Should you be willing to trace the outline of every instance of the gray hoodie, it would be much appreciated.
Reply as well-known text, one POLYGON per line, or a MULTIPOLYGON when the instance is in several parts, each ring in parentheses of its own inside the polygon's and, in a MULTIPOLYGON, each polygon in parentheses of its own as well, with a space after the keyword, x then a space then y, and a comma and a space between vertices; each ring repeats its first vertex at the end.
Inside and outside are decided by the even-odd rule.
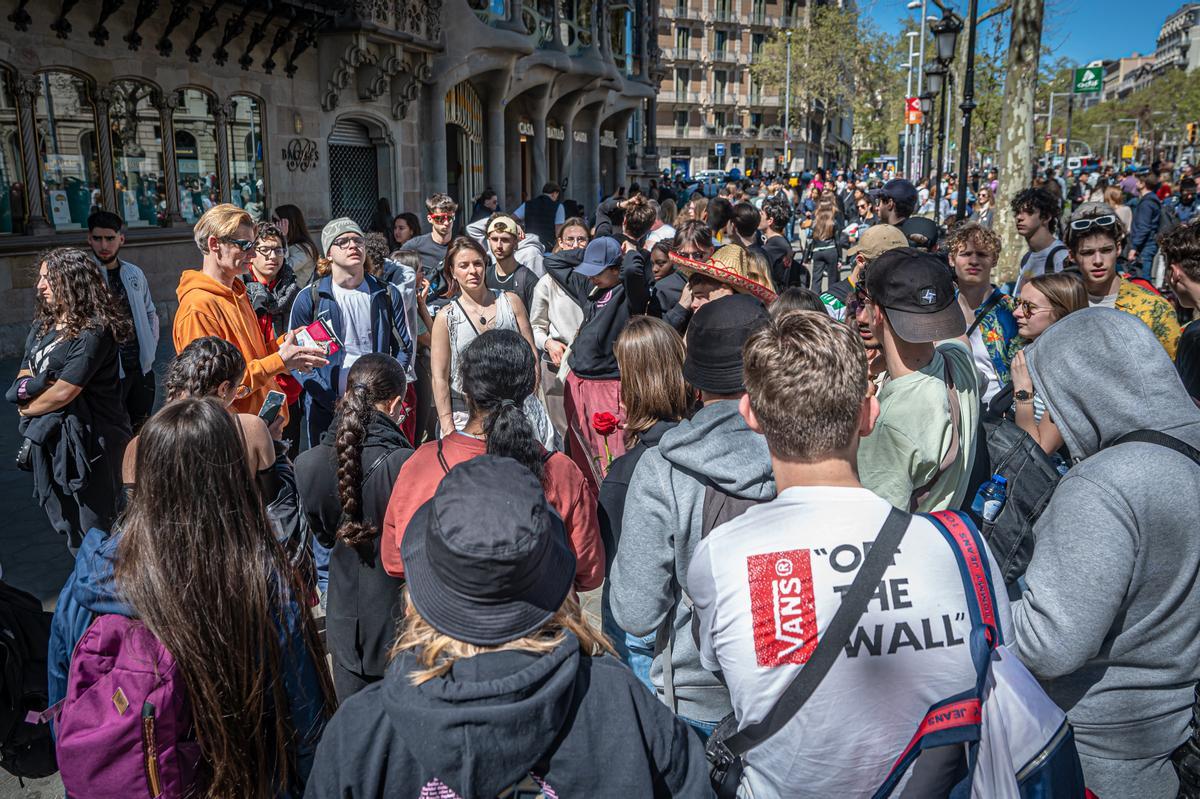
MULTIPOLYGON (((678 714, 699 721, 717 722, 731 711, 727 689, 713 674, 702 667, 691 629, 691 603, 680 603, 681 586, 687 584, 688 566, 701 537, 706 482, 733 496, 764 501, 774 498, 776 491, 766 439, 748 428, 735 400, 712 402, 663 436, 658 447, 644 453, 631 479, 624 512, 622 540, 610 576, 610 599, 614 617, 621 628, 640 637, 655 632, 677 604, 672 662, 678 714)), ((661 694, 663 683, 662 654, 655 657, 650 677, 661 694)))
POLYGON ((1200 412, 1190 400, 1170 360, 1150 329, 1134 316, 1113 309, 1095 308, 1075 312, 1052 326, 1025 351, 1032 380, 1077 464, 1064 477, 1034 529, 1036 543, 1021 600, 1012 605, 1016 652, 1070 717, 1088 784, 1099 796, 1175 797, 1177 783, 1168 755, 1186 738, 1196 680, 1200 679, 1200 471, 1188 457, 1146 442, 1110 447, 1124 433, 1155 428, 1200 449, 1200 412))

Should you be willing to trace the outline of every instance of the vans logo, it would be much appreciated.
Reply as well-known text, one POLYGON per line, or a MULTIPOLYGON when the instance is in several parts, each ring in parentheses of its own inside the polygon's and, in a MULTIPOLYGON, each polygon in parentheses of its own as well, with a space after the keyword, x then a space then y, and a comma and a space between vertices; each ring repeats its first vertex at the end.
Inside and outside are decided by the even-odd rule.
POLYGON ((817 629, 810 554, 806 548, 789 551, 747 556, 747 575, 750 593, 754 641, 757 665, 768 668, 788 664, 803 665, 817 646, 817 629))

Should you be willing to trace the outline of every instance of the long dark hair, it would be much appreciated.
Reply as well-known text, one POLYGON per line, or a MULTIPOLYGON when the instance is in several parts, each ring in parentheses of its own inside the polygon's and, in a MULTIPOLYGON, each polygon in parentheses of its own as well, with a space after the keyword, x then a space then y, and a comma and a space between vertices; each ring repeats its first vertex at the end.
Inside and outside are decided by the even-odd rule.
POLYGON ((216 336, 206 336, 194 340, 185 347, 169 365, 164 380, 164 388, 168 399, 209 396, 215 394, 218 388, 227 381, 234 385, 240 384, 246 370, 245 358, 233 344, 216 336))
POLYGON ((338 493, 343 515, 336 535, 351 547, 373 540, 379 533, 378 527, 365 519, 363 513, 362 484, 363 477, 362 454, 367 435, 367 426, 376 410, 375 405, 404 395, 407 385, 404 369, 395 359, 383 354, 373 353, 360 357, 350 369, 345 393, 339 402, 335 441, 337 460, 338 493))
POLYGON ((324 665, 324 652, 310 615, 300 606, 297 614, 306 652, 284 653, 279 632, 289 626, 281 618, 305 591, 271 528, 232 415, 213 398, 185 398, 168 403, 141 431, 136 459, 137 478, 118 547, 114 574, 122 596, 174 658, 186 687, 205 769, 205 796, 273 796, 296 766, 292 752, 297 739, 312 732, 293 728, 283 672, 286 655, 312 658, 321 686, 326 717, 333 711, 332 691, 324 665))
POLYGON ((485 267, 489 261, 489 255, 482 245, 469 236, 460 235, 449 244, 443 262, 443 277, 447 288, 445 296, 450 297, 459 292, 459 287, 453 273, 454 260, 461 252, 469 250, 477 254, 483 259, 485 267))
POLYGON ((64 247, 47 250, 38 257, 38 270, 43 263, 47 268, 47 279, 53 295, 53 306, 49 305, 39 293, 37 297, 35 321, 40 335, 44 335, 48 330, 61 320, 60 336, 63 341, 77 337, 83 330, 97 328, 110 330, 118 342, 130 341, 133 335, 132 321, 110 291, 97 263, 81 249, 64 247))
POLYGON ((300 245, 315 262, 320 256, 318 249, 309 232, 302 212, 297 206, 290 204, 284 204, 275 208, 274 214, 275 218, 284 220, 288 222, 287 241, 287 246, 300 245))
POLYGON ((473 414, 482 416, 487 453, 513 458, 531 470, 539 480, 543 480, 543 449, 537 440, 531 423, 522 406, 535 388, 535 361, 529 344, 518 332, 510 330, 488 330, 481 334, 464 349, 460 365, 463 390, 473 414))

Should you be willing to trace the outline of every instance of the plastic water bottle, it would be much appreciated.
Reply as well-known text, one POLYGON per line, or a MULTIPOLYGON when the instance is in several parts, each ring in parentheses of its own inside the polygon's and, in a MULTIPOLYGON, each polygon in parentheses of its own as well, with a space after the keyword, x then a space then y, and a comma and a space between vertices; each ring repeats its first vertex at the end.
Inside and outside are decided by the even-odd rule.
POLYGON ((972 511, 988 523, 994 522, 998 517, 1006 501, 1007 481, 1003 476, 996 474, 980 487, 972 504, 972 511))

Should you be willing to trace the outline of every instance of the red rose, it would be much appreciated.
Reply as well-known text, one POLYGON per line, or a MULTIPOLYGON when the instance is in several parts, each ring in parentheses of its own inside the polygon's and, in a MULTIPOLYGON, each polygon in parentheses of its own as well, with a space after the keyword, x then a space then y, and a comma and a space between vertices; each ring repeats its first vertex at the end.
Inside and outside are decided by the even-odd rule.
POLYGON ((593 428, 600 436, 607 436, 612 434, 618 429, 619 421, 616 416, 608 412, 598 412, 593 414, 592 421, 593 428))

